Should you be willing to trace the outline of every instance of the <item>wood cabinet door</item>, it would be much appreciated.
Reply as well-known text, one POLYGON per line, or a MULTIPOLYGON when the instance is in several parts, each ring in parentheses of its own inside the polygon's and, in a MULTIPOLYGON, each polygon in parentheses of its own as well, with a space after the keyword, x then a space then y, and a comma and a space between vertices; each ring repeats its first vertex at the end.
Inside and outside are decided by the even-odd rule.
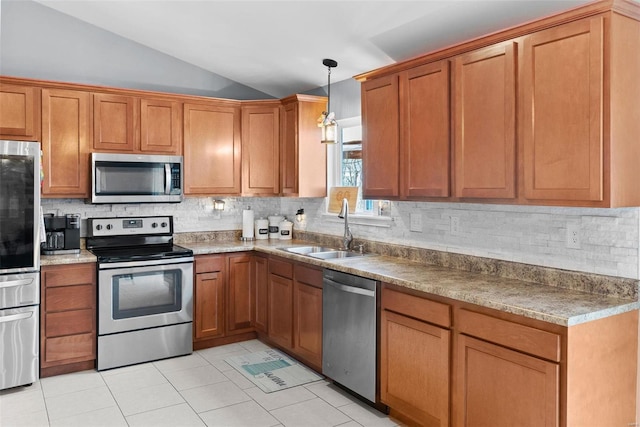
POLYGON ((450 197, 450 105, 449 101, 450 83, 449 61, 445 60, 412 69, 402 74, 400 82, 402 97, 400 107, 401 127, 400 125, 401 193, 402 198, 421 197, 450 197))
POLYGON ((399 158, 400 154, 399 147, 400 138, 399 131, 399 90, 398 75, 393 75, 364 82, 361 89, 362 107, 363 142, 362 146, 363 164, 363 198, 397 198, 399 194, 399 158))
POLYGON ((242 193, 249 195, 277 195, 280 191, 279 157, 280 147, 280 131, 279 106, 271 107, 250 107, 242 107, 242 193))
POLYGON ((453 412, 457 419, 457 426, 529 427, 559 426, 559 365, 463 335, 458 335, 457 370, 457 407, 453 412))
POLYGON ((455 170, 455 196, 460 197, 485 198, 515 198, 516 191, 516 43, 511 42, 487 48, 457 57, 454 61, 454 124, 455 146, 454 158, 455 170))
POLYGON ((0 139, 40 141, 40 104, 39 99, 40 93, 40 89, 32 87, 7 84, 0 84, 0 139))
POLYGON ((450 332, 451 331, 382 309, 381 318, 381 335, 380 394, 381 400, 395 410, 407 416, 420 425, 427 426, 449 426, 449 418, 450 332))
POLYGON ((298 264, 295 267, 294 292, 293 308, 294 318, 293 324, 294 330, 294 352, 317 369, 322 370, 322 311, 323 307, 322 294, 322 270, 317 269, 298 264))
POLYGON ((252 295, 251 291, 252 269, 252 256, 249 254, 244 254, 228 255, 228 275, 226 311, 227 315, 226 330, 229 333, 237 333, 250 331, 252 327, 252 295))
POLYGON ((132 152, 136 149, 138 144, 137 137, 139 100, 132 96, 102 94, 94 93, 94 108, 93 112, 94 118, 94 125, 93 148, 98 151, 132 152))
POLYGON ((252 290, 253 296, 252 321, 255 328, 258 331, 266 333, 268 332, 268 283, 269 279, 268 262, 268 258, 260 255, 253 255, 253 271, 252 290))
POLYGON ((526 199, 578 201, 600 201, 603 197, 603 51, 603 17, 596 17, 556 27, 525 37, 522 73, 522 115, 524 170, 524 191, 526 199))
POLYGON ((240 112, 239 108, 212 104, 184 104, 184 163, 189 166, 185 168, 185 195, 207 195, 240 194, 240 167, 241 153, 240 112))
POLYGON ((42 89, 42 142, 44 179, 42 189, 42 197, 66 197, 85 198, 89 197, 89 158, 91 149, 90 138, 91 127, 90 120, 90 94, 87 92, 57 89, 42 89))
POLYGON ((291 103, 282 106, 281 129, 280 164, 281 182, 281 192, 285 195, 292 195, 298 193, 298 118, 299 108, 297 103, 291 103))
POLYGON ((269 338, 277 344, 287 349, 292 349, 293 345, 293 280, 270 273, 269 277, 268 296, 268 309, 269 313, 268 324, 268 330, 269 338))
POLYGON ((96 269, 94 263, 51 266, 42 266, 41 271, 41 323, 40 327, 41 345, 41 366, 43 377, 53 374, 47 369, 80 362, 91 361, 96 358, 96 269))
POLYGON ((223 336, 224 332, 224 271, 217 271, 213 272, 201 273, 196 274, 194 292, 194 335, 195 339, 210 338, 223 336))
POLYGON ((140 151, 144 153, 152 153, 178 155, 182 153, 182 103, 165 100, 160 100, 142 99, 140 102, 140 151))

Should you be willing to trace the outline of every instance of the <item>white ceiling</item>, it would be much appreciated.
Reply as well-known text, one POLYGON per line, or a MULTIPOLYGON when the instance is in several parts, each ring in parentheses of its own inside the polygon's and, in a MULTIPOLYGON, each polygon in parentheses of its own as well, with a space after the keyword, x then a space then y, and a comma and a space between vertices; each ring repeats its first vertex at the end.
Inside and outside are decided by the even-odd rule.
POLYGON ((332 58, 338 62, 338 67, 332 70, 332 83, 347 79, 357 74, 368 71, 449 45, 587 3, 592 0, 466 0, 379 1, 335 0, 320 1, 304 0, 291 1, 149 0, 96 0, 90 1, 70 0, 36 0, 42 4, 169 55, 276 97, 307 91, 327 84, 327 68, 322 65, 322 58, 332 58))

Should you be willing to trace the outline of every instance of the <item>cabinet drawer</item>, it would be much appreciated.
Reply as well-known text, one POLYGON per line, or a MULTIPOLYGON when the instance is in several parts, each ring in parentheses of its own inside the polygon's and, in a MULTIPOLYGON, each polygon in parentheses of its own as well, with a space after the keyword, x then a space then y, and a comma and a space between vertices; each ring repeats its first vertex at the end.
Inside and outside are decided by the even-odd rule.
POLYGON ((391 311, 407 316, 448 328, 451 327, 451 309, 449 305, 444 304, 408 294, 383 288, 382 293, 382 308, 386 310, 391 311))
POLYGON ((45 335, 48 337, 52 337, 92 332, 94 323, 94 311, 91 309, 87 309, 83 310, 78 310, 55 313, 47 313, 45 321, 45 335))
POLYGON ((87 360, 95 358, 94 343, 94 334, 89 333, 84 334, 53 338, 47 338, 45 341, 45 349, 44 362, 53 362, 71 359, 83 358, 87 360))
POLYGON ((89 284, 94 283, 94 279, 96 267, 94 263, 74 266, 65 265, 61 266, 43 267, 42 272, 42 280, 46 288, 62 286, 69 286, 89 284))
POLYGON ((462 309, 458 313, 457 323, 460 332, 469 335, 507 347, 549 360, 559 362, 561 354, 561 337, 557 334, 499 319, 462 309))
POLYGON ((47 312, 62 311, 67 310, 88 309, 93 308, 95 303, 95 298, 92 285, 80 285, 78 286, 71 286, 51 288, 46 290, 45 305, 47 312))
POLYGON ((293 264, 288 262, 274 259, 269 259, 269 269, 270 273, 275 274, 279 276, 291 279, 293 278, 293 264))
POLYGON ((196 273, 215 272, 224 270, 225 257, 221 255, 216 255, 214 256, 199 256, 195 258, 195 265, 196 273))
POLYGON ((294 269, 295 271, 295 277, 296 281, 318 288, 322 288, 323 279, 323 275, 322 270, 301 265, 297 264, 294 269))

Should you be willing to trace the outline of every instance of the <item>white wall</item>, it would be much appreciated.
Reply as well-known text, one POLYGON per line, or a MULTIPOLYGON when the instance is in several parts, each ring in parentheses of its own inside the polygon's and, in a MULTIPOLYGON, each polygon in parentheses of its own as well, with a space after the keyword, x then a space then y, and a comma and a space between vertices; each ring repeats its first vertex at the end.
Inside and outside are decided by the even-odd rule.
MULTIPOLYGON (((393 243, 564 269, 636 279, 640 279, 640 208, 598 209, 444 203, 403 202, 392 202, 391 221, 386 222, 384 227, 357 224, 357 219, 352 218, 351 230, 355 238, 393 243), (570 223, 579 226, 581 242, 580 249, 568 249, 566 243, 566 228, 570 223), (420 214, 422 221, 422 232, 410 231, 410 214, 420 214), (453 215, 460 219, 460 235, 451 234, 450 219, 453 215)), ((337 235, 343 234, 343 223, 333 214, 325 214, 325 199, 283 199, 281 210, 285 213, 294 213, 300 206, 304 207, 306 215, 306 225, 294 224, 309 231, 337 235)))
MULTIPOLYGON (((353 217, 351 228, 355 239, 365 239, 552 267, 636 279, 640 279, 640 208, 608 209, 595 209, 414 202, 392 202, 391 219, 381 227, 357 224, 357 220, 353 217), (581 249, 567 249, 566 244, 566 228, 568 224, 578 224, 581 237, 581 249), (410 232, 410 217, 411 213, 421 215, 423 232, 410 232), (451 235, 450 216, 457 216, 460 220, 460 235, 451 235)), ((57 214, 80 213, 83 219, 90 217, 173 214, 176 233, 241 229, 242 210, 249 206, 254 210, 256 218, 280 212, 290 218, 297 229, 340 236, 343 232, 343 222, 334 214, 325 214, 326 204, 324 198, 222 198, 227 204, 219 219, 212 210, 212 197, 186 198, 181 204, 92 205, 73 199, 43 199, 43 211, 57 214), (304 223, 294 221, 295 211, 304 207, 306 219, 304 223)))

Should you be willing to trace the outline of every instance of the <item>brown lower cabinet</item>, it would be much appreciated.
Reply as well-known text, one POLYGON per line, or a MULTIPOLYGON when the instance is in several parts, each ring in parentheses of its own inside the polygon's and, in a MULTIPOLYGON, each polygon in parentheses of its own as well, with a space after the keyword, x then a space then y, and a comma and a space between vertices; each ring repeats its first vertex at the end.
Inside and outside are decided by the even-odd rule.
POLYGON ((95 364, 96 352, 96 267, 94 263, 51 266, 42 266, 41 271, 41 369, 40 376, 44 377, 93 368, 95 364))
POLYGON ((557 426, 566 427, 631 425, 635 422, 638 349, 637 342, 638 310, 573 326, 565 327, 438 297, 432 300, 423 295, 384 284, 381 298, 380 385, 381 400, 390 407, 390 414, 412 425, 431 426, 532 426, 557 426))
POLYGON ((322 367, 322 270, 305 264, 272 257, 269 261, 268 300, 268 339, 307 365, 319 371, 322 367))
POLYGON ((322 269, 300 263, 292 262, 285 259, 258 254, 242 253, 226 255, 201 255, 195 257, 194 315, 194 350, 254 338, 256 334, 320 372, 322 365, 322 269))
POLYGON ((255 337, 254 329, 252 325, 252 255, 247 253, 227 255, 199 255, 195 259, 194 300, 194 349, 198 349, 248 339, 255 337))

